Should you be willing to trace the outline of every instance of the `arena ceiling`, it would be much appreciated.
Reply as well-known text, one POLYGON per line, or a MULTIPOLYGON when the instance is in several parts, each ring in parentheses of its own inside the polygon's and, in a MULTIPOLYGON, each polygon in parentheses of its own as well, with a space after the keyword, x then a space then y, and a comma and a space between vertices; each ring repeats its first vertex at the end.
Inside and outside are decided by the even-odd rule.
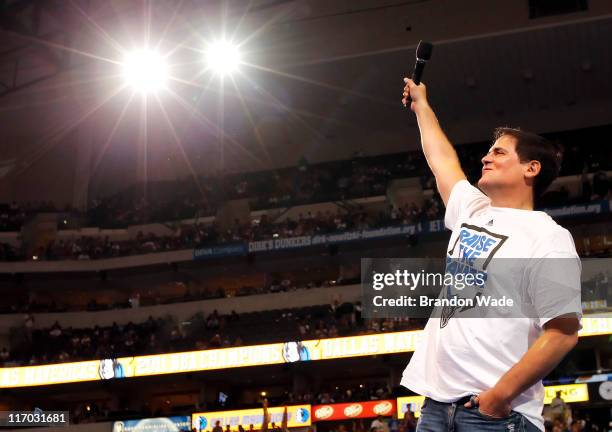
POLYGON ((589 11, 529 20, 526 2, 498 1, 494 9, 488 1, 416 0, 213 0, 111 0, 4 0, 0 6, 0 110, 5 118, 0 130, 5 143, 0 150, 0 173, 22 184, 44 167, 65 173, 65 183, 75 182, 85 159, 89 177, 103 189, 113 190, 113 180, 184 177, 191 171, 204 174, 293 166, 302 155, 312 162, 346 158, 355 153, 378 154, 417 148, 418 136, 414 116, 400 105, 402 77, 411 71, 419 38, 435 43, 434 55, 424 74, 431 101, 451 139, 459 143, 487 139, 493 127, 504 123, 542 132, 570 129, 609 123, 612 110, 612 5, 604 0, 590 0, 589 11), (173 78, 171 92, 149 98, 145 114, 141 96, 118 91, 117 65, 122 61, 122 53, 142 44, 147 37, 169 56, 173 78), (201 72, 202 44, 224 33, 241 42, 246 64, 224 83, 201 72))

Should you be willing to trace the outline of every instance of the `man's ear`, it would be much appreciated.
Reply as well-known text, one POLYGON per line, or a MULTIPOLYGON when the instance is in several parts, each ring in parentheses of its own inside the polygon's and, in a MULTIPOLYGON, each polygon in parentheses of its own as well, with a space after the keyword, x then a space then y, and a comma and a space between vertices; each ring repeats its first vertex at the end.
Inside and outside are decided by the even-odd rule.
POLYGON ((536 160, 533 160, 526 163, 526 165, 525 176, 529 178, 533 178, 538 175, 541 170, 541 166, 540 162, 536 160))

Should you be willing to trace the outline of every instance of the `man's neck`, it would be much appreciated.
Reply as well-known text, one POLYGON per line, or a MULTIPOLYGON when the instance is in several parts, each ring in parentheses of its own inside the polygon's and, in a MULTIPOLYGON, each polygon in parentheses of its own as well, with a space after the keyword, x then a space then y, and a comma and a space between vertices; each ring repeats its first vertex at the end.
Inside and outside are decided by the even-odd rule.
POLYGON ((534 210, 533 199, 532 194, 518 194, 514 195, 510 193, 505 193, 501 191, 497 191, 499 192, 489 195, 491 202, 491 206, 494 207, 508 208, 524 210, 534 210))

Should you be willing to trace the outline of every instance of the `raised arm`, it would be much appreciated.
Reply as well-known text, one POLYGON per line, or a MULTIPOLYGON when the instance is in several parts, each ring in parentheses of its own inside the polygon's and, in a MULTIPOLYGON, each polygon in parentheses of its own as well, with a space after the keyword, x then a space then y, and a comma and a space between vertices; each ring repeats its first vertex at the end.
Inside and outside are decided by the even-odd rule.
POLYGON ((284 407, 284 408, 281 427, 282 432, 288 432, 288 413, 287 406, 284 407))
POLYGON ((266 432, 268 429, 269 422, 270 420, 268 410, 268 402, 267 398, 264 398, 263 403, 263 419, 262 423, 261 432, 266 432))
POLYGON ((457 154, 452 145, 442 130, 435 114, 429 105, 424 84, 415 85, 412 80, 404 77, 405 84, 402 102, 406 105, 409 96, 412 100, 410 107, 416 115, 421 137, 422 148, 427 162, 435 177, 438 190, 446 206, 452 189, 457 182, 467 178, 461 168, 457 154))

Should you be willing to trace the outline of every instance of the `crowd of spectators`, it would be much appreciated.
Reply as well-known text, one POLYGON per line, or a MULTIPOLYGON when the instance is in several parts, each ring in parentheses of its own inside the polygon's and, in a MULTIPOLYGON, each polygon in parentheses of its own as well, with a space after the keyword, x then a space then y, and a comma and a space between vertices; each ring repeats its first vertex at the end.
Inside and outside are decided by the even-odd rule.
MULTIPOLYGON (((91 312, 122 309, 216 299, 228 298, 311 289, 315 288, 360 284, 359 266, 354 268, 344 265, 347 274, 332 278, 315 277, 313 273, 322 271, 322 269, 305 268, 305 272, 314 276, 307 282, 295 280, 302 277, 298 273, 288 274, 278 277, 271 274, 264 274, 265 282, 258 284, 254 283, 228 287, 221 286, 207 287, 207 281, 187 284, 179 281, 169 283, 165 286, 172 288, 163 295, 157 290, 128 290, 99 302, 95 289, 91 291, 88 298, 81 302, 69 303, 60 296, 51 298, 46 293, 25 295, 10 295, 10 301, 0 304, 0 313, 12 314, 19 313, 27 314, 34 313, 54 313, 78 311, 87 311, 91 312)), ((612 298, 611 271, 603 270, 582 281, 582 295, 583 309, 590 311, 607 308, 612 298)))
POLYGON ((4 203, 0 203, 0 232, 19 231, 28 218, 33 215, 43 213, 56 213, 60 211, 71 211, 70 207, 63 209, 58 209, 53 202, 28 202, 21 204, 16 201, 12 201, 10 204, 4 203))
MULTIPOLYGON (((424 188, 432 190, 436 184, 421 152, 417 151, 368 158, 358 154, 347 160, 317 164, 310 164, 303 158, 293 167, 279 170, 202 179, 198 188, 191 179, 181 181, 179 185, 165 183, 157 185, 159 201, 167 204, 159 204, 148 211, 142 211, 148 206, 131 196, 123 201, 134 207, 129 210, 116 206, 118 218, 109 218, 110 222, 117 220, 125 223, 122 213, 141 214, 132 221, 141 223, 147 220, 171 220, 181 216, 212 214, 219 204, 228 199, 248 198, 253 210, 318 202, 342 200, 384 194, 389 181, 396 178, 419 177, 424 188), (164 199, 164 191, 170 191, 170 198, 164 199), (176 190, 182 191, 180 197, 176 197, 176 190)), ((610 152, 597 144, 597 139, 590 139, 597 131, 578 131, 555 134, 549 138, 561 141, 565 155, 560 175, 578 175, 584 171, 604 175, 606 170, 612 169, 610 152)), ((481 159, 491 143, 485 142, 457 146, 458 155, 469 179, 474 182, 481 175, 481 159)), ((116 195, 115 202, 120 202, 125 193, 116 195)), ((600 197, 607 193, 594 193, 600 197)))
MULTIPOLYGON (((236 219, 231 227, 222 228, 216 223, 186 225, 182 224, 177 226, 172 235, 161 236, 151 233, 145 234, 141 232, 133 239, 121 241, 113 241, 108 237, 81 237, 76 239, 52 241, 46 247, 42 248, 31 257, 25 257, 23 252, 7 244, 0 244, 0 261, 21 260, 87 260, 118 257, 217 245, 283 238, 336 233, 346 231, 385 227, 401 224, 415 224, 443 218, 444 214, 444 207, 437 193, 432 199, 426 199, 421 206, 411 203, 398 208, 393 206, 376 214, 369 214, 360 209, 321 212, 300 214, 297 218, 287 218, 279 222, 271 222, 265 215, 248 223, 241 223, 236 219)), ((549 207, 569 203, 558 191, 544 197, 549 207)), ((612 197, 608 191, 606 198, 612 197)), ((603 195, 592 195, 598 197, 603 195)))
MULTIPOLYGON (((104 227, 124 227, 128 225, 193 218, 212 215, 223 202, 233 199, 248 199, 252 210, 267 209, 319 202, 338 201, 385 194, 389 181, 398 178, 419 177, 424 189, 435 189, 435 181, 420 151, 372 157, 357 155, 348 160, 310 165, 304 158, 294 167, 271 171, 204 178, 196 185, 191 178, 173 182, 159 182, 148 185, 149 197, 146 201, 139 196, 135 187, 108 198, 93 201, 87 215, 87 221, 94 226, 104 227)), ((591 145, 577 144, 570 140, 564 147, 566 152, 561 175, 578 175, 582 172, 597 173, 592 186, 585 182, 582 199, 596 199, 608 196, 609 186, 605 171, 611 169, 609 154, 591 145), (592 188, 594 193, 587 193, 592 188)), ((474 181, 481 175, 481 159, 488 147, 488 143, 457 146, 458 153, 469 180, 474 181)))
MULTIPOLYGON (((343 402, 361 402, 371 400, 393 399, 398 396, 383 383, 366 382, 357 386, 336 386, 333 392, 323 391, 316 393, 307 393, 296 395, 289 392, 276 396, 267 395, 262 401, 251 403, 236 403, 231 396, 225 395, 224 401, 212 400, 206 402, 206 410, 218 410, 260 408, 264 405, 264 424, 248 424, 238 426, 239 432, 267 431, 272 432, 288 432, 287 423, 289 417, 283 418, 280 423, 267 420, 266 409, 270 406, 289 406, 299 404, 309 404, 313 405, 343 402), (333 393, 337 399, 330 395, 333 393)), ((205 408, 193 406, 171 407, 167 410, 159 409, 153 412, 144 405, 139 412, 132 410, 111 411, 108 402, 85 402, 72 409, 71 422, 74 418, 74 423, 89 423, 97 421, 105 421, 130 418, 138 419, 188 414, 205 408)), ((386 418, 380 415, 375 418, 362 418, 351 420, 329 422, 317 425, 317 430, 324 432, 415 432, 417 420, 413 412, 409 410, 402 419, 398 420, 395 413, 386 418)), ((193 427, 192 431, 213 432, 229 431, 229 425, 223 425, 220 421, 214 421, 201 429, 193 427)), ((308 431, 313 432, 313 428, 309 427, 308 431)))
POLYGON ((182 226, 172 235, 161 236, 150 233, 146 234, 139 232, 134 239, 119 241, 113 241, 107 236, 82 236, 77 239, 52 241, 45 247, 40 249, 31 259, 36 260, 87 260, 118 257, 130 255, 136 255, 191 248, 195 246, 191 233, 196 229, 192 227, 182 226))
POLYGON ((235 221, 233 226, 223 231, 218 230, 215 225, 209 225, 199 232, 197 240, 199 245, 207 245, 247 241, 256 241, 277 238, 286 238, 302 236, 327 234, 345 231, 358 230, 401 224, 410 224, 442 217, 442 204, 438 197, 425 202, 423 206, 419 207, 413 203, 400 208, 391 207, 386 211, 382 211, 373 215, 367 213, 360 209, 355 210, 339 211, 333 214, 331 211, 300 214, 296 219, 287 218, 280 222, 276 223, 271 222, 265 215, 260 219, 251 223, 243 224, 235 221))
MULTIPOLYGON (((264 403, 268 406, 284 406, 300 404, 325 404, 359 402, 392 399, 405 394, 405 390, 390 389, 387 384, 378 382, 366 382, 358 385, 341 384, 330 389, 321 387, 312 393, 295 394, 288 392, 278 396, 268 395, 264 403)), ((590 408, 573 409, 557 394, 550 404, 544 407, 544 426, 546 432, 595 432, 608 430, 607 425, 592 420, 590 408)), ((87 423, 132 418, 137 419, 189 414, 205 408, 196 406, 170 407, 166 410, 160 408, 153 413, 144 405, 140 411, 126 410, 111 411, 108 403, 104 402, 99 405, 94 402, 85 402, 77 406, 71 413, 72 423, 87 423)), ((413 412, 408 410, 400 420, 395 413, 385 417, 348 419, 316 424, 319 432, 415 432, 418 421, 413 412)), ((228 401, 222 403, 218 400, 206 401, 206 410, 217 410, 259 408, 261 403, 248 404, 237 403, 229 396, 228 401)), ((266 429, 271 432, 287 432, 286 426, 272 422, 266 429)), ((240 425, 239 431, 260 431, 262 425, 240 425)), ((224 426, 217 422, 206 431, 223 431, 224 426)), ((192 431, 199 431, 195 427, 192 431)))
MULTIPOLYGON (((179 249, 214 244, 323 232, 339 231, 356 227, 373 227, 400 220, 407 224, 439 217, 444 210, 438 201, 428 202, 421 208, 413 204, 400 209, 392 209, 372 218, 357 210, 343 214, 305 214, 297 220, 288 220, 281 224, 273 224, 263 220, 258 224, 236 224, 228 229, 221 229, 214 224, 198 224, 199 217, 213 215, 221 204, 227 200, 242 198, 249 200, 251 210, 288 206, 317 202, 340 201, 361 197, 385 194, 390 179, 419 176, 424 189, 435 189, 435 182, 420 151, 407 153, 369 157, 355 156, 349 160, 310 165, 304 158, 295 167, 272 171, 203 178, 197 186, 192 179, 148 184, 148 200, 142 198, 142 188, 134 186, 116 195, 93 201, 85 214, 67 207, 61 211, 60 229, 80 226, 95 226, 101 228, 115 228, 148 223, 195 219, 191 224, 179 224, 174 234, 165 236, 143 233, 128 241, 113 241, 106 237, 83 237, 76 239, 54 241, 27 257, 23 249, 7 243, 0 243, 0 262, 29 259, 96 259, 179 249)), ((606 171, 612 168, 607 150, 591 145, 578 144, 570 137, 566 146, 562 175, 582 174, 581 195, 570 200, 567 188, 547 192, 539 202, 539 207, 550 207, 612 198, 612 190, 606 171), (586 173, 594 173, 591 179, 586 173)), ((29 216, 42 212, 60 212, 52 203, 26 204, 22 206, 15 202, 0 206, 0 231, 18 231, 29 216)), ((457 147, 459 156, 470 180, 474 181, 480 176, 481 158, 489 144, 481 143, 457 147)))
MULTIPOLYGON (((348 160, 311 164, 303 157, 294 167, 251 173, 217 175, 199 179, 195 181, 190 177, 171 182, 151 182, 146 185, 146 199, 143 198, 144 185, 134 185, 114 195, 93 200, 85 213, 69 208, 60 210, 52 203, 0 205, 0 231, 18 231, 28 215, 39 212, 62 212, 73 215, 61 220, 60 228, 69 227, 72 219, 79 220, 79 224, 104 228, 116 228, 155 222, 175 221, 213 215, 223 202, 234 199, 249 199, 251 210, 290 206, 317 202, 338 201, 384 194, 390 180, 398 178, 419 177, 424 188, 434 189, 435 183, 421 152, 417 150, 405 153, 367 157, 357 154, 348 160)), ((550 138, 562 141, 565 155, 560 175, 579 175, 583 172, 598 173, 591 185, 585 185, 583 198, 602 197, 609 196, 609 181, 605 173, 612 168, 612 155, 608 149, 598 144, 597 127, 590 130, 557 133, 550 138)), ((456 147, 463 166, 469 179, 473 181, 480 176, 481 159, 490 144, 489 142, 462 145, 456 147)))
MULTIPOLYGON (((103 301, 99 301, 95 289, 90 290, 87 302, 69 302, 60 295, 51 298, 45 291, 38 295, 33 292, 28 295, 12 295, 9 302, 3 302, 0 306, 0 313, 7 313, 11 314, 20 313, 26 314, 33 313, 56 313, 78 311, 87 311, 91 312, 132 308, 147 306, 182 303, 196 301, 237 297, 302 290, 343 285, 356 284, 360 283, 359 266, 356 271, 346 277, 326 278, 318 278, 313 274, 311 280, 307 282, 295 280, 290 274, 279 278, 271 274, 265 274, 265 283, 257 284, 245 284, 238 287, 207 287, 206 281, 187 285, 183 282, 173 282, 166 284, 171 289, 162 296, 158 290, 131 290, 126 288, 123 292, 103 301)), ((316 272, 318 269, 306 268, 306 272, 316 272)), ((297 279, 299 274, 294 274, 297 279)))
MULTIPOLYGON (((300 214, 297 218, 287 218, 279 222, 272 222, 265 214, 259 219, 244 224, 236 220, 230 227, 222 228, 216 223, 186 225, 182 224, 177 226, 172 235, 161 236, 150 233, 139 232, 135 238, 123 241, 113 241, 108 237, 83 236, 77 239, 51 241, 28 258, 34 260, 65 260, 69 259, 86 260, 127 256, 215 245, 311 235, 327 234, 351 230, 358 230, 400 224, 411 224, 442 217, 443 206, 437 194, 434 198, 426 200, 421 208, 414 203, 398 208, 391 206, 386 210, 373 215, 366 213, 360 206, 350 210, 344 210, 300 214)), ((23 252, 7 244, 2 244, 0 248, 0 260, 26 260, 23 252)))
POLYGON ((151 317, 143 323, 114 324, 108 327, 80 328, 63 328, 57 321, 51 328, 41 329, 36 328, 34 315, 25 314, 23 325, 13 331, 11 349, 3 348, 0 352, 0 359, 3 364, 15 364, 30 365, 160 353, 210 349, 292 340, 303 340, 421 328, 425 324, 419 320, 401 319, 364 320, 361 315, 361 305, 349 303, 336 304, 238 314, 234 311, 227 315, 219 314, 216 310, 209 314, 197 313, 186 321, 178 322, 172 317, 155 318, 151 317))
POLYGON ((371 419, 357 419, 345 420, 341 422, 331 422, 328 424, 320 424, 317 428, 317 432, 415 432, 418 419, 413 415, 415 414, 408 410, 403 419, 397 419, 395 415, 390 418, 379 416, 373 420, 371 419))
POLYGON ((588 411, 585 413, 579 413, 578 410, 572 410, 568 404, 562 398, 561 391, 557 391, 550 404, 544 406, 543 414, 546 432, 583 432, 602 431, 607 430, 592 422, 588 411))
POLYGON ((310 405, 341 403, 356 401, 383 400, 396 397, 393 393, 392 389, 384 382, 369 382, 365 382, 357 385, 335 385, 331 386, 327 385, 322 386, 317 392, 308 392, 296 395, 290 392, 286 392, 278 403, 297 404, 312 404, 310 405))
POLYGON ((337 201, 384 194, 390 179, 420 175, 421 162, 417 162, 418 154, 409 154, 363 158, 359 157, 350 160, 311 165, 303 158, 295 167, 270 171, 203 178, 197 184, 190 178, 169 182, 156 182, 147 185, 148 200, 143 200, 138 191, 142 189, 133 187, 114 196, 93 201, 87 214, 87 221, 94 226, 105 228, 125 227, 129 225, 187 219, 213 215, 218 207, 227 200, 248 199, 252 210, 266 209, 318 202, 337 201))
POLYGON ((85 214, 73 213, 74 216, 81 217, 88 226, 94 226, 102 228, 124 228, 131 225, 140 225, 153 222, 164 222, 190 219, 213 215, 215 210, 209 203, 210 199, 202 196, 198 197, 195 191, 191 191, 188 185, 175 184, 172 193, 159 194, 161 197, 150 196, 146 199, 136 196, 133 190, 101 199, 94 199, 85 214))
POLYGON ((0 204, 0 231, 6 232, 9 231, 18 231, 21 227, 25 220, 27 216, 26 210, 16 202, 14 201, 10 204, 0 204))
POLYGON ((25 256, 24 251, 8 243, 0 242, 0 262, 13 261, 21 260, 25 260, 25 256))

